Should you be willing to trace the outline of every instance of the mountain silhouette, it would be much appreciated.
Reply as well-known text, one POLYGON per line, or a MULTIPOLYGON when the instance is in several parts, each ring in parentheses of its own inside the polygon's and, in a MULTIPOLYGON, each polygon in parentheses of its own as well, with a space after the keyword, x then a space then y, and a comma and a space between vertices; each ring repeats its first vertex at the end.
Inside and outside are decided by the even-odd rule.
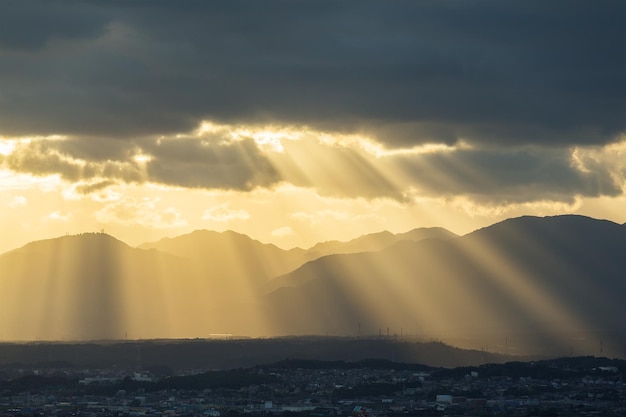
MULTIPOLYGON (((308 249, 301 259, 302 263, 333 254, 349 254, 380 251, 401 241, 408 241, 417 242, 428 239, 435 239, 446 240, 454 238, 459 236, 443 228, 434 227, 432 228, 417 228, 404 233, 393 234, 387 231, 364 235, 346 242, 338 241, 329 241, 320 243, 308 249)), ((264 288, 267 293, 284 286, 291 287, 293 283, 288 274, 271 280, 264 288)))
POLYGON ((430 228, 417 228, 407 232, 403 233, 394 234, 388 231, 384 231, 376 233, 364 235, 346 242, 334 241, 320 242, 307 250, 306 259, 311 260, 324 256, 332 254, 342 254, 379 251, 402 240, 418 241, 426 239, 440 239, 444 240, 453 238, 458 236, 444 228, 436 227, 430 228))
POLYGON ((0 329, 4 340, 76 340, 202 337, 227 331, 235 323, 245 323, 256 327, 255 317, 238 306, 242 299, 227 280, 209 279, 201 268, 188 258, 158 251, 133 248, 107 234, 91 233, 34 242, 0 256, 0 329))
POLYGON ((139 330, 145 335, 156 334, 168 325, 165 321, 163 311, 167 308, 163 301, 166 294, 168 299, 177 300, 184 298, 183 288, 192 284, 194 275, 183 259, 167 254, 133 248, 108 235, 100 233, 90 233, 34 242, 0 256, 0 324, 4 338, 23 339, 123 339, 129 332, 137 334, 139 330))
POLYGON ((154 249, 187 258, 210 288, 220 288, 220 300, 231 305, 254 302, 259 295, 260 289, 273 277, 290 271, 298 267, 306 261, 304 250, 299 248, 284 250, 272 244, 264 244, 245 235, 231 231, 219 232, 204 230, 199 230, 191 233, 173 238, 165 238, 153 243, 144 243, 138 247, 145 249, 154 249))
POLYGON ((81 234, 34 242, 0 256, 0 333, 3 340, 62 340, 208 337, 213 334, 272 336, 304 334, 397 337, 414 337, 445 341, 456 346, 497 350, 507 353, 536 353, 538 347, 562 353, 585 354, 623 354, 626 346, 626 307, 621 299, 626 292, 626 226, 580 216, 512 218, 458 238, 443 229, 419 229, 396 235, 386 232, 364 236, 348 242, 327 242, 307 249, 284 250, 234 232, 199 231, 134 248, 104 233, 81 234))
POLYGON ((290 273, 278 278, 282 285, 267 295, 266 304, 270 316, 288 332, 347 334, 386 332, 391 327, 391 334, 424 334, 448 340, 475 338, 479 347, 491 339, 499 339, 503 348, 524 348, 530 345, 565 351, 583 347, 583 343, 573 343, 568 336, 593 338, 600 332, 610 333, 606 341, 588 340, 584 349, 604 343, 606 349, 609 343, 616 352, 623 354, 626 307, 622 300, 626 287, 626 226, 579 216, 527 217, 507 220, 456 239, 400 242, 379 252, 327 256, 308 263, 290 273))

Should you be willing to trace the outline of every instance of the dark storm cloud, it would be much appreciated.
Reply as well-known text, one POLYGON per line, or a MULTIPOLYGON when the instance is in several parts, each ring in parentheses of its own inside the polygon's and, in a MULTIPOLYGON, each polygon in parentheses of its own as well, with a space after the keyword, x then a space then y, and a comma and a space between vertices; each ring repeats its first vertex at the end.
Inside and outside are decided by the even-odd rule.
POLYGON ((16 145, 15 151, 5 156, 0 153, 0 168, 7 168, 16 172, 29 173, 40 176, 57 175, 71 182, 103 180, 77 187, 79 192, 87 194, 121 182, 132 183, 152 182, 161 184, 194 188, 248 190, 263 186, 268 187, 280 181, 280 176, 252 139, 246 138, 233 142, 227 138, 206 136, 202 138, 193 137, 167 138, 160 139, 146 138, 127 141, 98 139, 68 140, 52 140, 42 139, 16 145), (84 146, 85 142, 99 144, 106 151, 99 151, 97 146, 84 146), (116 156, 108 159, 106 155, 116 156), (138 156, 146 158, 142 161, 138 156))
POLYGON ((626 57, 622 50, 626 40, 626 3, 620 1, 578 2, 422 1, 418 2, 326 1, 307 2, 283 1, 145 1, 80 2, 67 0, 52 2, 23 1, 6 3, 0 18, 0 125, 4 134, 50 133, 130 138, 190 131, 203 119, 231 122, 271 122, 304 124, 325 129, 348 131, 372 131, 389 146, 408 146, 422 142, 455 142, 460 139, 475 143, 526 144, 601 144, 613 141, 626 131, 626 57))
POLYGON ((527 202, 543 200, 572 202, 575 196, 595 197, 600 196, 616 196, 622 194, 621 184, 613 177, 620 168, 591 158, 585 158, 585 170, 581 170, 572 160, 572 151, 556 149, 549 150, 536 148, 511 151, 476 149, 459 150, 455 152, 394 157, 392 163, 408 175, 413 183, 425 194, 450 196, 463 195, 482 203, 510 203, 527 202))
POLYGON ((52 142, 44 142, 42 141, 19 146, 15 151, 0 160, 3 166, 16 172, 30 173, 36 175, 52 175, 57 174, 66 179, 73 181, 80 179, 81 175, 81 167, 64 157, 54 150, 54 146, 52 142))
POLYGON ((582 149, 575 162, 572 149, 529 147, 521 149, 485 149, 478 148, 418 154, 414 153, 405 153, 376 157, 354 147, 329 146, 304 141, 284 144, 286 151, 272 158, 284 180, 299 186, 313 186, 320 194, 336 196, 375 198, 388 198, 403 202, 416 196, 447 197, 463 196, 482 204, 501 204, 546 201, 573 202, 576 196, 592 197, 622 195, 623 166, 605 155, 589 155, 582 149))
POLYGON ((138 148, 136 144, 137 140, 129 140, 109 139, 98 137, 93 137, 79 136, 56 142, 55 147, 60 153, 70 155, 74 158, 93 162, 116 161, 122 161, 127 160, 138 152, 138 148))
POLYGON ((224 143, 214 140, 200 140, 196 138, 182 138, 158 141, 147 141, 143 143, 144 149, 154 158, 147 164, 147 174, 151 181, 172 185, 196 188, 212 188, 246 190, 250 190, 260 186, 269 186, 279 181, 279 176, 272 165, 262 153, 253 140, 247 139, 235 142, 224 143))
POLYGON ((49 42, 59 39, 86 39, 98 37, 103 33, 105 25, 109 19, 107 13, 76 0, 60 2, 41 0, 30 0, 26 1, 3 1, 0 16, 0 47, 16 50, 34 50, 42 48, 49 42))
MULTIPOLYGON (((37 140, 18 144, 10 155, 0 155, 0 168, 38 175, 58 175, 68 181, 78 183, 76 190, 86 195, 120 183, 140 183, 149 182, 181 187, 248 191, 258 187, 270 187, 282 182, 315 189, 320 195, 340 197, 373 199, 384 198, 405 202, 416 196, 447 197, 464 196, 483 204, 499 204, 529 202, 541 200, 571 202, 577 196, 591 197, 621 195, 625 164, 609 150, 599 152, 597 147, 572 149, 532 146, 514 149, 465 148, 429 153, 399 153, 375 157, 354 144, 346 146, 335 143, 322 143, 314 136, 282 142, 283 152, 264 149, 251 138, 241 137, 234 141, 228 131, 197 136, 177 136, 166 138, 146 138, 129 141, 113 140, 116 159, 107 159, 95 149, 78 145, 75 140, 37 140)), ((111 140, 100 139, 97 143, 107 145, 111 140)))
POLYGON ((142 176, 138 167, 134 164, 123 161, 107 161, 87 160, 63 151, 62 141, 54 140, 38 140, 29 143, 16 145, 16 151, 0 159, 0 167, 9 169, 16 172, 33 174, 38 176, 57 175, 64 179, 72 182, 97 178, 109 178, 118 179, 128 182, 142 182, 142 176))

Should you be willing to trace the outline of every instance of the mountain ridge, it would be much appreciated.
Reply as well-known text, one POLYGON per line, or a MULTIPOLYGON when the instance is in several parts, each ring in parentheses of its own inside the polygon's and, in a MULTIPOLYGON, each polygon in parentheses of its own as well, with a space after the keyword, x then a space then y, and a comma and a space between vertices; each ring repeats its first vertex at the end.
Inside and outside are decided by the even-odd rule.
MULTIPOLYGON (((134 248, 106 234, 90 233, 36 241, 0 255, 0 329, 6 338, 25 340, 48 339, 61 340, 207 337, 211 334, 235 334, 255 336, 313 334, 351 335, 388 333, 428 337, 444 340, 490 334, 498 336, 500 349, 504 349, 501 335, 508 333, 508 349, 521 352, 543 343, 556 349, 590 349, 592 336, 584 346, 545 334, 554 331, 560 334, 605 329, 626 332, 620 319, 626 314, 620 298, 626 291, 623 273, 626 268, 626 226, 582 216, 521 217, 497 223, 459 237, 452 237, 443 229, 434 232, 437 237, 414 241, 403 237, 423 237, 424 228, 395 235, 384 233, 366 235, 359 241, 385 242, 381 250, 328 255, 308 261, 302 252, 290 253, 271 244, 264 244, 239 233, 198 232, 184 245, 177 245, 177 254, 157 248, 134 248), (194 238, 206 234, 222 238, 207 245, 194 238), (516 337, 525 332, 534 334, 532 343, 521 343, 516 337)), ((460 342, 476 349, 497 343, 484 339, 460 342)), ((602 337, 606 350, 623 343, 619 338, 602 337)))
MULTIPOLYGON (((290 320, 286 325, 298 330, 300 323, 297 317, 306 317, 301 321, 321 332, 330 327, 333 332, 354 332, 357 323, 371 332, 389 327, 411 329, 428 327, 442 336, 456 334, 547 332, 552 329, 561 332, 597 331, 605 328, 621 332, 625 330, 619 318, 626 314, 619 295, 626 291, 623 273, 626 268, 626 229, 616 223, 579 216, 549 218, 525 217, 507 220, 452 240, 442 241, 400 242, 379 252, 329 256, 315 260, 280 278, 283 284, 268 295, 267 308, 271 311, 291 311, 290 320), (355 293, 360 294, 360 304, 349 301, 355 293), (383 297, 389 301, 382 305, 379 300, 383 297)), ((615 351, 622 353, 623 340, 612 339, 615 351)), ((545 345, 569 344, 567 341, 546 340, 545 345)))
POLYGON ((412 229, 408 231, 394 234, 386 230, 374 233, 363 235, 348 241, 331 241, 321 242, 313 246, 308 249, 310 260, 331 254, 368 252, 380 250, 401 240, 408 240, 417 241, 430 238, 443 239, 451 239, 459 236, 441 227, 421 227, 412 229))
POLYGON ((27 243, 19 247, 10 250, 1 254, 0 253, 0 257, 8 254, 28 248, 36 247, 50 243, 55 242, 69 241, 77 238, 90 239, 100 238, 109 239, 120 243, 128 247, 133 247, 111 235, 105 233, 99 232, 83 232, 85 233, 73 234, 68 234, 56 237, 37 240, 27 243))

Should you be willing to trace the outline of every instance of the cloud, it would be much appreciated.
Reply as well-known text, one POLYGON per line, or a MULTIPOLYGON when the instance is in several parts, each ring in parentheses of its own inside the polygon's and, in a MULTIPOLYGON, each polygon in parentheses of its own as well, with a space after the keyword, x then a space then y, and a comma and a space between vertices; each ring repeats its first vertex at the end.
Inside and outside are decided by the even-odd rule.
POLYGON ((288 226, 284 226, 279 228, 275 229, 271 232, 271 236, 280 238, 283 237, 290 236, 294 234, 294 232, 292 228, 288 226))
POLYGON ((250 217, 249 213, 243 209, 232 209, 229 207, 229 203, 225 203, 210 208, 204 211, 202 218, 202 220, 206 220, 218 222, 229 222, 235 220, 248 220, 250 217))
POLYGON ((281 0, 218 2, 107 2, 62 0, 10 2, 0 16, 0 92, 0 127, 9 135, 62 133, 83 138, 94 148, 98 137, 130 140, 141 137, 191 131, 205 118, 231 123, 275 123, 308 126, 323 130, 370 132, 389 147, 408 147, 421 143, 455 143, 461 139, 474 144, 596 145, 614 142, 626 129, 626 68, 620 40, 626 38, 625 2, 607 0, 591 8, 586 2, 498 2, 483 0, 468 2, 433 2, 319 1, 308 4, 281 0))
MULTIPOLYGON (((0 166, 15 172, 45 177, 57 175, 74 185, 70 194, 76 199, 85 194, 101 195, 103 190, 119 183, 154 184, 187 188, 251 191, 258 188, 270 189, 285 184, 312 189, 321 195, 343 198, 388 199, 409 203, 421 196, 453 198, 460 195, 478 203, 493 205, 539 201, 571 202, 578 197, 618 196, 622 194, 626 183, 623 155, 626 139, 610 145, 554 146, 527 145, 523 146, 472 145, 464 142, 451 146, 427 144, 409 148, 391 149, 369 137, 290 126, 219 125, 206 122, 200 128, 183 134, 153 138, 137 138, 132 141, 102 140, 103 144, 113 141, 114 154, 98 151, 98 147, 82 147, 76 138, 36 138, 26 141, 11 141, 6 153, 0 156, 0 166)), ((216 221, 228 221, 235 218, 226 206, 206 210, 204 217, 216 221)))
POLYGON ((57 210, 48 214, 47 219, 54 221, 56 221, 65 222, 65 223, 70 221, 72 217, 72 213, 63 214, 61 211, 57 210))
MULTIPOLYGON (((624 195, 626 188, 626 152, 626 63, 619 40, 626 39, 626 2, 606 0, 594 7, 576 0, 563 4, 532 0, 524 2, 430 2, 320 1, 306 3, 281 0, 220 2, 119 2, 32 0, 8 3, 0 17, 0 186, 7 189, 37 182, 54 190, 62 181, 66 200, 85 197, 105 205, 96 216, 123 224, 133 221, 157 227, 177 227, 187 222, 175 208, 124 197, 115 186, 157 184, 173 188, 251 192, 290 186, 341 199, 387 200, 410 206, 422 198, 434 198, 499 212, 531 204, 575 206, 580 198, 624 195)), ((206 209, 202 219, 223 222, 248 219, 249 212, 224 205, 206 209)), ((320 212, 294 217, 311 223, 336 218, 320 212)))
POLYGON ((88 181, 80 181, 66 186, 62 192, 63 198, 66 200, 81 200, 88 194, 93 201, 112 201, 119 200, 119 194, 115 191, 111 190, 117 183, 113 181, 105 179, 96 179, 88 181))
POLYGON ((250 190, 260 186, 269 186, 279 181, 277 172, 252 139, 245 139, 237 141, 225 141, 220 137, 212 137, 205 139, 194 137, 184 137, 151 141, 144 141, 142 145, 144 150, 151 156, 151 160, 147 163, 147 174, 151 181, 187 187, 250 190))
POLYGON ((84 155, 70 153, 65 146, 65 140, 42 138, 44 139, 36 139, 16 144, 10 153, 0 158, 0 165, 15 172, 32 174, 38 176, 57 175, 69 181, 76 181, 97 178, 108 178, 119 179, 129 182, 142 181, 142 174, 137 164, 132 161, 116 160, 109 159, 101 161, 96 160, 80 159, 84 155))
POLYGON ((465 149, 452 152, 394 157, 393 165, 408 176, 419 192, 430 195, 467 196, 476 201, 487 203, 517 202, 547 200, 556 201, 571 201, 577 196, 597 197, 602 195, 615 196, 622 194, 624 182, 615 177, 614 172, 619 168, 613 164, 607 163, 608 159, 587 161, 588 170, 581 170, 579 165, 575 163, 574 156, 575 150, 569 149, 517 148, 519 149, 465 149))
POLYGON ((308 222, 312 225, 315 225, 321 223, 330 219, 337 221, 345 221, 349 219, 350 215, 347 211, 327 210, 322 210, 314 213, 300 212, 291 213, 290 217, 294 219, 308 222))
POLYGON ((180 211, 173 207, 168 207, 164 209, 160 209, 157 205, 159 199, 150 199, 146 198, 139 200, 129 197, 108 204, 95 213, 96 220, 101 223, 115 223, 127 226, 138 225, 146 227, 161 229, 172 228, 177 228, 187 226, 188 222, 184 219, 180 211))
POLYGON ((56 4, 42 0, 29 0, 25 2, 10 2, 4 5, 4 12, 0 17, 0 47, 16 50, 26 50, 31 51, 40 49, 57 39, 63 39, 67 40, 78 39, 82 40, 95 38, 104 32, 106 24, 109 20, 107 14, 104 10, 92 7, 85 2, 65 2, 56 4))
POLYGON ((110 180, 104 180, 98 181, 92 183, 88 183, 78 184, 76 187, 76 191, 81 194, 90 194, 96 192, 101 191, 115 184, 115 182, 110 180))
POLYGON ((10 208, 15 208, 25 206, 27 203, 27 198, 23 196, 19 195, 18 196, 14 196, 8 204, 10 208))
POLYGON ((496 204, 541 201, 571 202, 578 196, 592 197, 621 195, 626 182, 623 174, 625 165, 619 162, 625 141, 608 146, 562 147, 520 146, 516 147, 476 146, 439 147, 389 152, 381 152, 357 141, 342 143, 322 141, 313 138, 303 138, 303 140, 284 142, 285 152, 269 155, 284 180, 301 187, 312 187, 323 195, 354 198, 362 197, 370 199, 388 198, 403 202, 409 202, 420 196, 447 197, 463 196, 483 204, 496 204))
POLYGON ((82 193, 88 193, 116 182, 137 183, 151 182, 183 187, 249 190, 263 186, 271 186, 280 180, 276 171, 253 138, 242 138, 234 141, 231 137, 178 135, 173 137, 143 138, 130 142, 100 139, 99 146, 83 146, 81 141, 75 138, 52 140, 44 138, 14 144, 6 155, 0 155, 0 166, 16 172, 42 176, 55 174, 70 182, 87 182, 76 190, 82 193), (114 151, 108 149, 111 142, 114 151))

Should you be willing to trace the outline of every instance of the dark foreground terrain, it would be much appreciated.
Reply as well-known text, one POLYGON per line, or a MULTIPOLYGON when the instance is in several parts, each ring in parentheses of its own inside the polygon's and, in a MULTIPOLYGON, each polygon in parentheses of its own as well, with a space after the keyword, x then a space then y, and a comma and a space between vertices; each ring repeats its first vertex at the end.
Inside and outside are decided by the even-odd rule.
POLYGON ((440 367, 451 367, 475 365, 486 363, 499 363, 511 360, 510 356, 483 351, 458 349, 439 342, 428 342, 392 337, 373 337, 355 338, 333 337, 291 337, 270 339, 235 339, 209 340, 205 339, 187 340, 125 341, 78 343, 0 343, 0 367, 15 366, 36 369, 52 368, 61 366, 68 368, 145 369, 155 367, 168 368, 175 372, 193 370, 229 369, 261 365, 289 358, 298 358, 331 361, 339 360, 354 361, 365 359, 383 359, 400 362, 417 363, 440 367))
POLYGON ((99 369, 64 367, 63 363, 44 369, 28 369, 5 365, 0 375, 0 416, 166 416, 273 416, 435 416, 452 415, 475 416, 609 416, 626 414, 626 361, 594 357, 577 357, 551 360, 446 368, 376 359, 353 361, 327 361, 296 359, 283 360, 270 364, 227 370, 174 372, 166 367, 137 370, 124 369, 120 367, 99 369))

